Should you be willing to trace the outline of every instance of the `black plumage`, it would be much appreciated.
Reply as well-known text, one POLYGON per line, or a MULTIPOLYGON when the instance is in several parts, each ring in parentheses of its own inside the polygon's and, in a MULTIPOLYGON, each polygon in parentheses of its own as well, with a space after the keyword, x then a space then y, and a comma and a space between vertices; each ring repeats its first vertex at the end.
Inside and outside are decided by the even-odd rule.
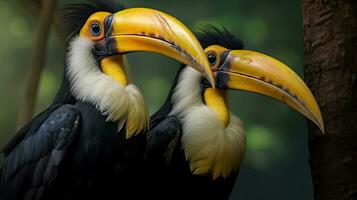
POLYGON ((44 194, 46 186, 51 184, 55 180, 59 167, 63 162, 66 157, 72 143, 77 134, 80 120, 79 117, 79 112, 72 105, 64 105, 53 111, 36 131, 29 134, 10 151, 5 158, 1 178, 0 199, 20 199, 24 197, 24 199, 37 199, 44 194), (32 176, 32 178, 27 177, 32 176))
POLYGON ((236 37, 229 31, 224 27, 218 27, 211 25, 204 25, 199 32, 196 33, 196 35, 201 44, 203 48, 206 48, 211 45, 219 45, 224 47, 228 49, 241 49, 245 48, 243 43, 240 39, 236 37))
MULTIPOLYGON (((125 128, 118 130, 118 122, 106 121, 107 117, 100 112, 95 105, 76 99, 70 92, 70 82, 66 74, 65 74, 60 88, 52 104, 23 127, 3 149, 4 157, 4 163, 1 171, 0 188, 0 199, 13 200, 25 199, 30 200, 55 199, 116 199, 129 197, 135 199, 135 190, 140 183, 138 179, 145 145, 145 137, 141 134, 129 139, 125 139, 125 128)), ((78 4, 66 6, 63 13, 65 17, 61 17, 61 26, 66 36, 67 41, 77 34, 88 16, 94 12, 99 11, 115 12, 124 8, 120 5, 109 1, 91 1, 86 4, 78 4)))
MULTIPOLYGON (((182 127, 183 125, 178 115, 170 115, 174 105, 172 101, 176 86, 177 86, 185 65, 178 72, 168 96, 163 106, 154 114, 150 117, 150 129, 147 135, 147 145, 145 159, 147 193, 150 198, 161 199, 214 199, 219 200, 228 199, 231 192, 234 186, 238 173, 233 173, 228 177, 225 178, 221 177, 213 180, 210 174, 204 175, 194 175, 191 171, 189 163, 186 159, 181 140, 183 132, 182 127)), ((204 48, 213 45, 220 45, 230 49, 243 49, 243 43, 226 29, 212 26, 207 26, 196 35, 204 48)), ((202 75, 201 84, 202 95, 204 89, 210 87, 206 79, 202 75)), ((189 94, 191 91, 187 91, 189 94)), ((204 102, 203 96, 202 101, 204 102)))

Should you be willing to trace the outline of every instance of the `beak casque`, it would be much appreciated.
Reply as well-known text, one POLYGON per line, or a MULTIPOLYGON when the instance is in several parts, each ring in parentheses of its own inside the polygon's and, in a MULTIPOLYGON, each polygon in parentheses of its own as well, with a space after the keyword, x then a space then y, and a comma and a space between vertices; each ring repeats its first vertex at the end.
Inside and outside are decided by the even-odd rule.
POLYGON ((234 50, 229 52, 228 56, 222 66, 218 69, 216 73, 217 88, 234 89, 247 91, 257 93, 271 97, 283 103, 288 105, 295 110, 299 112, 316 124, 324 134, 324 125, 320 109, 315 99, 310 90, 294 71, 281 62, 269 56, 257 52, 245 50, 234 50))

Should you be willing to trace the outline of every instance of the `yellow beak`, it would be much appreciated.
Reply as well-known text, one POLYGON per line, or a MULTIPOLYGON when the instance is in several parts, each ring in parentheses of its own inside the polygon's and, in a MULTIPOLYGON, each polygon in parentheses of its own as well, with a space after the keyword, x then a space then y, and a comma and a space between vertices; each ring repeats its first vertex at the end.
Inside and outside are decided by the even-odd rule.
POLYGON ((203 73, 214 87, 214 79, 207 59, 200 44, 192 32, 183 24, 172 16, 156 10, 144 8, 131 8, 116 13, 112 15, 112 24, 110 28, 109 34, 105 36, 105 41, 107 49, 111 54, 123 54, 132 52, 143 51, 157 53, 170 57, 190 66, 203 73))
POLYGON ((257 52, 245 50, 234 50, 229 52, 228 56, 222 66, 217 70, 216 74, 217 88, 234 89, 242 90, 257 93, 268 96, 288 105, 305 116, 317 125, 324 134, 324 125, 320 109, 314 97, 309 89, 304 82, 300 79, 298 75, 283 63, 271 57, 257 52))

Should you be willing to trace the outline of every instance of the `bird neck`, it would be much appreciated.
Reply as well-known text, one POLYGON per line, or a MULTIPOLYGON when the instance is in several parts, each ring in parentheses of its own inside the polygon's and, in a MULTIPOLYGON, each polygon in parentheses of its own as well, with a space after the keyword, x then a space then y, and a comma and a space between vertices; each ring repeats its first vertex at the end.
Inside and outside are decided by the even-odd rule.
POLYGON ((181 69, 176 77, 172 88, 170 92, 169 96, 164 105, 159 111, 163 109, 167 112, 167 109, 170 108, 168 115, 182 115, 188 111, 193 107, 202 105, 210 108, 212 112, 216 115, 223 127, 227 127, 230 121, 230 114, 227 102, 227 94, 225 90, 209 88, 203 86, 202 81, 202 75, 191 67, 186 66, 181 69))
MULTIPOLYGON (((171 89, 169 98, 166 102, 172 103, 176 106, 170 106, 171 110, 171 114, 176 115, 174 114, 184 113, 185 110, 189 110, 193 106, 205 105, 213 111, 217 116, 220 122, 226 129, 230 122, 230 115, 229 108, 227 102, 227 94, 225 90, 209 88, 205 88, 201 86, 201 81, 202 77, 200 73, 189 67, 184 67, 179 73, 174 82, 174 87, 171 89)), ((167 107, 167 105, 164 106, 167 107)))
POLYGON ((182 125, 182 133, 181 144, 186 158, 193 174, 202 175, 211 175, 213 179, 220 177, 226 178, 238 171, 245 152, 245 143, 246 143, 243 126, 239 118, 230 114, 226 102, 226 96, 224 91, 209 89, 203 90, 201 83, 202 75, 190 67, 186 67, 179 74, 175 87, 171 96, 172 109, 168 116, 173 115, 178 117, 182 125))
POLYGON ((66 75, 68 79, 70 87, 70 91, 74 98, 80 101, 87 102, 93 104, 103 115, 107 116, 107 121, 117 122, 120 129, 124 123, 125 124, 126 132, 126 137, 129 138, 145 130, 148 125, 148 112, 142 94, 135 85, 129 84, 126 78, 125 71, 123 67, 122 60, 119 61, 120 66, 114 64, 117 59, 122 59, 122 57, 110 57, 106 60, 101 62, 102 66, 98 66, 98 61, 97 63, 92 52, 93 46, 92 42, 85 38, 77 37, 71 42, 67 59, 67 64, 66 75), (100 69, 104 66, 103 71, 100 69))

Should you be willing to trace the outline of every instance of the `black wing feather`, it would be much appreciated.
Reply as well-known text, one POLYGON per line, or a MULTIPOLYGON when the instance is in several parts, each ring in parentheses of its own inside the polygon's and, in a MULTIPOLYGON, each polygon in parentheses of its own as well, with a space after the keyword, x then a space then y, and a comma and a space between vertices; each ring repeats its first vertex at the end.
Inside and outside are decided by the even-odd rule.
POLYGON ((45 189, 54 182, 60 165, 64 159, 69 148, 77 132, 79 123, 79 113, 72 105, 64 105, 53 112, 44 122, 34 134, 30 134, 23 137, 22 141, 17 144, 10 152, 5 153, 5 156, 0 183, 0 199, 6 199, 10 200, 21 199, 41 199, 45 189))
POLYGON ((61 106, 63 106, 61 104, 57 104, 50 107, 39 114, 34 118, 33 117, 32 121, 21 128, 10 141, 9 143, 5 145, 1 151, 2 152, 6 154, 7 154, 12 151, 15 146, 20 142, 23 140, 24 136, 29 135, 37 131, 38 129, 48 117, 50 114, 61 106))
POLYGON ((181 125, 178 119, 174 116, 168 116, 163 119, 158 123, 153 122, 154 126, 151 129, 147 134, 147 141, 146 154, 145 159, 147 163, 156 165, 161 163, 167 166, 170 162, 172 158, 172 155, 178 146, 181 138, 181 125))

